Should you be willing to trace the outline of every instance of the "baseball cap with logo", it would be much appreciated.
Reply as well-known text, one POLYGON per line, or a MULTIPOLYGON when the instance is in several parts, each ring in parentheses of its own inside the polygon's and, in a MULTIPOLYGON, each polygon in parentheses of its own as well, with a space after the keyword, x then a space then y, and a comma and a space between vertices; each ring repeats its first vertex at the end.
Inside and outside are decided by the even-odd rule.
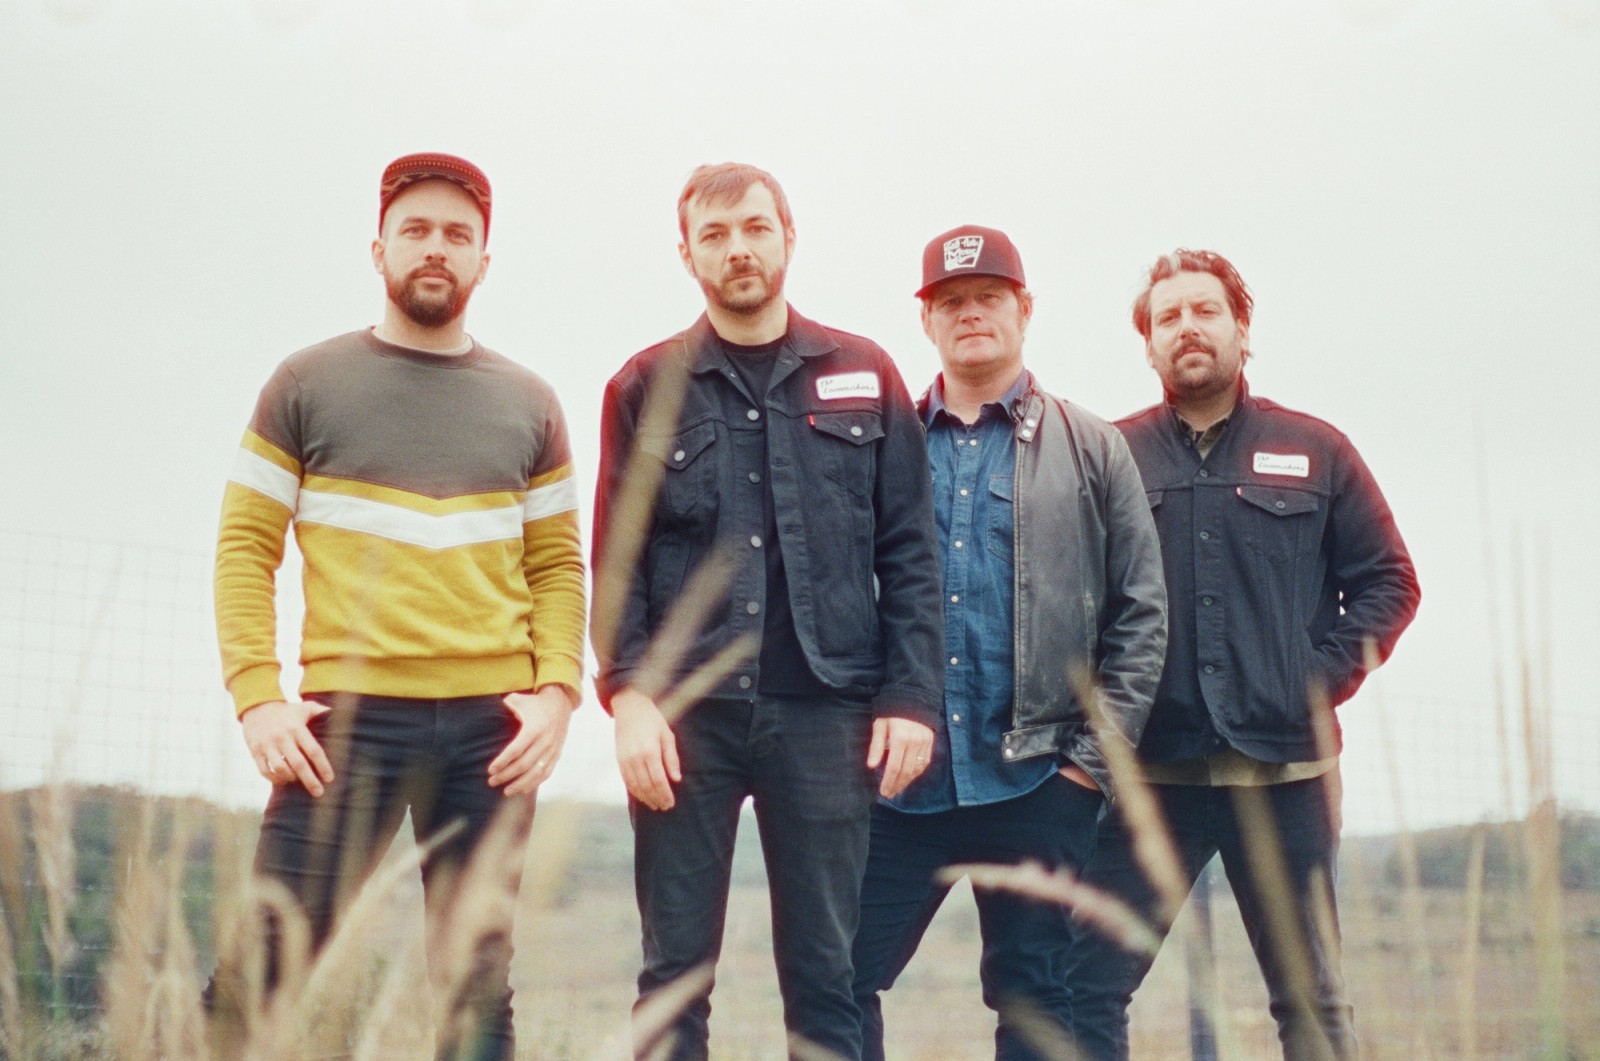
POLYGON ((485 241, 487 239, 491 209, 491 190, 488 178, 478 167, 459 157, 441 153, 417 153, 404 156, 391 162, 384 171, 380 186, 380 205, 379 226, 381 231, 386 212, 398 194, 408 186, 423 180, 442 179, 454 183, 472 195, 483 217, 485 241))
POLYGON ((945 280, 967 275, 1000 277, 1022 287, 1026 286, 1020 255, 1008 237, 998 230, 974 225, 963 225, 937 236, 927 244, 923 254, 923 284, 915 293, 915 297, 922 298, 937 284, 945 280))

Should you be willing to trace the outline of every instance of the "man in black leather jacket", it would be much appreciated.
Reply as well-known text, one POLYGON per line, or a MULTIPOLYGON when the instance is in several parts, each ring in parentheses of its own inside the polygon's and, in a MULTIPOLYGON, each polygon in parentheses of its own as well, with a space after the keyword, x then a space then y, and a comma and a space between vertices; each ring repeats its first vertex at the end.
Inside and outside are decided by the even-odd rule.
MULTIPOLYGON (((1338 725, 1332 709, 1355 693, 1371 666, 1388 657, 1420 601, 1414 568, 1382 493, 1348 438, 1326 423, 1251 394, 1244 381, 1253 300, 1234 266, 1214 252, 1180 250, 1157 261, 1134 308, 1134 322, 1165 391, 1165 402, 1120 422, 1141 473, 1159 531, 1172 616, 1165 668, 1139 751, 1172 840, 1185 889, 1219 851, 1262 971, 1286 1058, 1355 1057, 1358 1047, 1340 970, 1334 878, 1339 828, 1338 725)), ((1127 1006, 1153 957, 1127 952, 1084 927, 1074 945, 1068 971, 1082 1047, 1093 1058, 1127 1057, 1127 1006)), ((1130 901, 1163 934, 1178 911, 1159 900, 1134 852, 1133 827, 1114 814, 1102 827, 1088 882, 1130 901)))
MULTIPOLYGON (((884 1030, 879 996, 905 967, 950 887, 938 874, 952 863, 1032 863, 1077 869, 1089 856, 1103 797, 1113 786, 1104 741, 1119 742, 1130 759, 1155 691, 1165 639, 1165 603, 1159 546, 1136 468, 1121 436, 1111 425, 1040 389, 1022 363, 1022 340, 1033 306, 1016 249, 1004 232, 966 225, 934 238, 923 254, 923 327, 940 352, 943 370, 918 406, 926 426, 943 560, 945 639, 944 693, 932 765, 905 793, 874 806, 871 847, 855 949, 856 995, 863 1012, 865 1058, 883 1058, 884 1030), (1091 729, 1087 698, 1097 701, 1102 725, 1091 729)), ((1005 1060, 1061 1057, 1072 1035, 1071 1006, 1059 973, 1071 932, 1062 906, 995 889, 976 892, 983 944, 980 972, 985 1002, 997 1012, 996 1057, 1005 1060)))
POLYGON ((797 1055, 859 1056, 860 1036, 850 962, 873 793, 893 796, 926 767, 937 713, 941 634, 937 556, 924 438, 902 380, 884 350, 865 339, 810 322, 787 306, 782 285, 796 236, 787 201, 772 175, 751 166, 725 164, 697 169, 679 199, 680 255, 705 295, 706 313, 690 329, 632 358, 606 387, 596 511, 596 599, 592 625, 601 701, 615 715, 617 752, 636 833, 635 874, 645 948, 634 1044, 641 1057, 706 1058, 711 970, 720 949, 737 822, 744 799, 753 799, 772 893, 775 953, 786 1023, 797 1055))

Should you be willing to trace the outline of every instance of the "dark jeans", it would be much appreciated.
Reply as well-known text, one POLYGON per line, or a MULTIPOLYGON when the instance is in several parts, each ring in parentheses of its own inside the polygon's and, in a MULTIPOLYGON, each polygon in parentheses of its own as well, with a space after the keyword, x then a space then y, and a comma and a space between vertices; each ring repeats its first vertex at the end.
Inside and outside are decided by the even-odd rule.
MULTIPOLYGON (((1351 1008, 1344 990, 1334 889, 1339 827, 1339 784, 1337 771, 1314 779, 1257 788, 1153 785, 1189 886, 1214 855, 1220 854, 1266 985, 1286 1059, 1354 1058, 1358 1052, 1351 1008)), ((1067 969, 1082 1050, 1095 1060, 1128 1058, 1128 1005, 1154 960, 1124 951, 1091 929, 1078 925, 1067 969)), ((1088 868, 1087 883, 1120 896, 1164 933, 1170 926, 1156 923, 1156 895, 1133 855, 1128 828, 1118 815, 1110 815, 1102 825, 1096 850, 1088 868)))
MULTIPOLYGON (((879 993, 889 989, 911 958, 950 887, 934 879, 944 866, 962 863, 1016 864, 1027 861, 1078 870, 1093 851, 1102 796, 1055 774, 1027 795, 995 803, 928 814, 907 814, 880 804, 873 807, 870 854, 861 900, 861 924, 854 943, 855 998, 862 1011, 864 1059, 878 1061, 884 1057, 884 1027, 879 993)), ((1072 1008, 1062 977, 1062 964, 1071 936, 1066 908, 1002 890, 975 890, 982 942, 980 973, 984 1003, 998 1013, 994 1055, 1003 1061, 1059 1057, 1057 1046, 1072 1036, 1072 1008)))
MULTIPOLYGON (((275 785, 266 808, 255 859, 256 875, 286 885, 303 912, 313 955, 325 943, 392 842, 409 808, 417 844, 439 843, 422 867, 428 922, 428 956, 438 1018, 437 1057, 455 1059, 511 1059, 514 1053, 510 988, 511 920, 533 808, 533 797, 508 799, 487 784, 487 765, 514 737, 518 724, 499 696, 425 700, 339 694, 318 697, 334 709, 309 725, 328 755, 337 779, 316 799, 299 783, 275 785), (494 858, 469 861, 499 815, 495 835, 510 846, 493 848, 494 858)), ((276 916, 267 916, 264 981, 269 990, 286 974, 284 946, 294 935, 276 916)), ((238 1013, 244 999, 226 999, 233 971, 221 969, 208 988, 208 1002, 223 1021, 238 1013)))
POLYGON ((644 962, 638 981, 634 1046, 637 1056, 703 1059, 708 1056, 711 978, 667 1019, 661 1035, 651 1035, 651 999, 685 974, 709 974, 720 954, 737 825, 743 800, 752 797, 768 876, 775 960, 789 1038, 802 1038, 852 1061, 860 1054, 859 1019, 851 994, 850 944, 855 932, 875 780, 865 765, 872 720, 868 704, 826 699, 762 697, 755 700, 702 700, 673 725, 683 774, 672 810, 658 813, 633 802, 630 807, 635 833, 635 884, 642 925, 644 962), (665 1055, 657 1054, 667 1036, 672 1040, 665 1055))

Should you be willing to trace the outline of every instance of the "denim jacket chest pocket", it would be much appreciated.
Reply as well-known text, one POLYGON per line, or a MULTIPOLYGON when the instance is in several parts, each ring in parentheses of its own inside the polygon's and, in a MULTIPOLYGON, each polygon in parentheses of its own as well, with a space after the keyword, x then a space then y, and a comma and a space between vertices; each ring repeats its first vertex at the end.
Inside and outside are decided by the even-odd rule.
POLYGON ((1320 545, 1325 517, 1323 499, 1313 491, 1263 484, 1242 484, 1234 492, 1241 503, 1240 510, 1243 537, 1254 550, 1271 561, 1290 561, 1316 551, 1320 545))
POLYGON ((869 498, 873 491, 876 476, 875 443, 884 437, 881 414, 875 410, 812 412, 807 420, 819 435, 819 444, 815 449, 822 473, 860 499, 869 498))
POLYGON ((656 518, 668 517, 675 523, 691 523, 710 526, 717 507, 715 486, 717 457, 717 424, 704 422, 674 434, 660 435, 640 435, 639 448, 653 457, 663 466, 656 498, 656 518))

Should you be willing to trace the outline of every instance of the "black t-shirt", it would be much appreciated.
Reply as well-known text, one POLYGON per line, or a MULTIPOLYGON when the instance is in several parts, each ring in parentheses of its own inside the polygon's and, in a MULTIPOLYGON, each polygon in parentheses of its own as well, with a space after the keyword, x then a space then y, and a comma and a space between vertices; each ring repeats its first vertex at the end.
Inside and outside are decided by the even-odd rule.
MULTIPOLYGON (((786 573, 776 523, 774 502, 769 475, 762 470, 764 527, 761 533, 765 541, 780 544, 765 551, 766 603, 759 660, 760 674, 757 691, 765 695, 830 695, 834 692, 817 678, 807 663, 794 626, 786 573)), ((764 404, 777 356, 787 336, 765 344, 745 346, 722 340, 724 349, 757 405, 764 404)), ((767 468, 765 449, 766 435, 763 431, 762 468, 767 468)))

